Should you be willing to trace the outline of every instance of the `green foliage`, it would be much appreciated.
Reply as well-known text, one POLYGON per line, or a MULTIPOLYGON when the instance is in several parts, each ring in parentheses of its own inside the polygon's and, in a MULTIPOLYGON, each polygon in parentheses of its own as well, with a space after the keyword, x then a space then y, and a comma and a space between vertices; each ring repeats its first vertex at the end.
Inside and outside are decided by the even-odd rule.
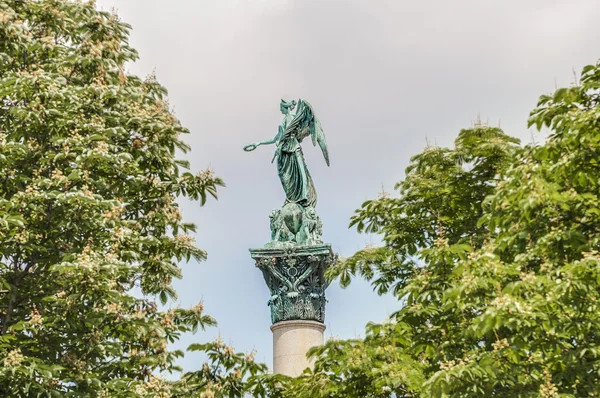
POLYGON ((307 371, 298 379, 294 381, 292 394, 287 395, 307 398, 318 397, 383 397, 404 396, 416 390, 424 383, 422 363, 413 359, 405 351, 397 350, 408 343, 408 330, 399 326, 393 321, 381 325, 373 324, 367 325, 367 337, 363 340, 330 340, 323 346, 312 349, 310 354, 319 358, 313 372, 307 371))
MULTIPOLYGON (((179 136, 188 132, 170 112, 165 90, 152 75, 143 80, 124 72, 124 63, 137 59, 137 53, 127 44, 129 27, 114 14, 96 10, 93 3, 63 0, 0 0, 0 239, 0 396, 152 397, 194 396, 203 392, 202 379, 219 387, 220 381, 206 375, 186 374, 183 380, 174 384, 155 376, 159 371, 177 371, 174 361, 184 353, 166 348, 183 333, 215 324, 212 318, 204 314, 201 304, 189 309, 157 310, 156 297, 163 303, 176 296, 171 282, 182 275, 176 261, 206 258, 188 233, 194 232, 196 226, 183 222, 175 198, 186 197, 204 204, 208 195, 214 196, 222 181, 209 171, 192 174, 186 162, 176 159, 176 150, 189 150, 179 136), (132 289, 143 293, 133 296, 132 289)), ((240 366, 238 381, 223 381, 227 396, 241 396, 239 378, 262 369, 250 359, 225 352, 228 362, 214 365, 228 371, 240 366)), ((214 353, 223 347, 203 346, 212 360, 220 359, 214 353)))
POLYGON ((399 198, 385 197, 365 202, 350 222, 360 231, 381 233, 384 247, 362 250, 329 271, 329 278, 339 278, 344 287, 357 275, 371 281, 379 293, 392 292, 404 304, 389 323, 368 326, 365 340, 332 342, 313 352, 318 360, 314 371, 286 385, 289 396, 299 396, 312 387, 312 396, 345 397, 387 397, 391 396, 454 397, 488 396, 519 397, 567 397, 600 396, 600 309, 599 305, 600 285, 600 164, 600 64, 584 67, 580 84, 541 98, 537 108, 532 112, 529 124, 552 130, 545 144, 521 148, 499 129, 481 126, 461 131, 453 149, 431 148, 412 158, 404 180, 398 184, 399 198))
POLYGON ((175 384, 173 397, 201 397, 205 398, 236 397, 242 397, 248 390, 247 377, 257 377, 267 371, 266 365, 254 363, 254 353, 236 353, 232 347, 225 345, 219 338, 213 342, 204 344, 192 344, 187 351, 201 351, 207 354, 208 362, 205 362, 199 371, 185 373, 181 380, 175 384))

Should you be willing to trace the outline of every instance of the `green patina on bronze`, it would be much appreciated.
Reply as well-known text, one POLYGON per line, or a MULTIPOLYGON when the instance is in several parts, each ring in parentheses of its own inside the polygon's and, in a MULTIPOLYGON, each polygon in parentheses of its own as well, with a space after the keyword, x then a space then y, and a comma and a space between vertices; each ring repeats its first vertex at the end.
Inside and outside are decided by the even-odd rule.
POLYGON ((268 304, 271 309, 271 318, 273 323, 288 320, 312 320, 324 323, 326 298, 324 293, 328 283, 324 276, 325 270, 338 259, 332 252, 330 245, 322 244, 321 245, 301 246, 279 249, 268 248, 262 249, 251 249, 251 255, 256 261, 256 265, 262 272, 271 294, 268 304))
POLYGON ((327 283, 324 277, 324 271, 338 259, 331 251, 331 246, 322 242, 322 222, 316 211, 317 196, 313 181, 305 162, 301 145, 304 138, 310 136, 314 145, 319 145, 329 167, 329 157, 324 132, 311 104, 299 98, 298 102, 281 100, 280 108, 284 116, 277 133, 273 139, 254 143, 245 146, 244 151, 252 151, 262 145, 276 144, 276 148, 272 162, 276 162, 278 174, 286 197, 282 208, 273 210, 270 215, 271 239, 262 249, 250 249, 252 258, 256 260, 256 266, 261 269, 271 293, 269 304, 273 323, 285 320, 311 320, 323 322, 325 313, 325 290, 327 283), (297 104, 297 111, 292 113, 297 104))

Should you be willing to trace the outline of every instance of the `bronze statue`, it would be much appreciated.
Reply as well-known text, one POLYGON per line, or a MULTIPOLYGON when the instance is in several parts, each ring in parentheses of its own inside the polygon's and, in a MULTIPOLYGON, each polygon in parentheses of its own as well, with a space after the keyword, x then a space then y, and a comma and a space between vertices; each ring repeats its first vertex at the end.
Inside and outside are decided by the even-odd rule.
POLYGON ((279 126, 277 135, 273 139, 254 143, 245 146, 244 151, 251 151, 262 145, 276 144, 276 149, 272 162, 276 160, 279 177, 286 195, 286 200, 284 204, 291 202, 296 203, 305 208, 316 206, 317 196, 313 182, 304 160, 301 144, 302 140, 310 135, 314 145, 319 144, 327 164, 329 166, 329 157, 324 133, 320 123, 316 117, 311 104, 304 100, 299 99, 296 113, 292 113, 296 104, 295 100, 289 101, 281 100, 280 108, 285 117, 279 126))

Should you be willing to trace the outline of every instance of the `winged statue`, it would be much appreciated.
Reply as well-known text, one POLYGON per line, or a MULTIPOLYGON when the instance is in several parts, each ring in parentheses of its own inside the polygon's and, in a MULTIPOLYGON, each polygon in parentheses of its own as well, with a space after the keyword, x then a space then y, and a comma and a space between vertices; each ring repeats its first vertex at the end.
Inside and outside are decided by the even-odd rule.
POLYGON ((278 175, 285 193, 285 200, 282 207, 273 210, 269 215, 271 233, 269 241, 261 249, 250 249, 251 257, 256 260, 256 265, 262 272, 271 294, 268 304, 271 308, 271 319, 274 324, 282 321, 295 320, 308 320, 323 323, 325 314, 325 292, 328 282, 324 276, 326 269, 337 262, 337 258, 333 253, 330 245, 323 242, 323 224, 316 210, 317 196, 314 184, 306 164, 301 144, 309 135, 314 146, 319 145, 328 167, 330 162, 324 131, 311 103, 302 99, 288 101, 281 99, 280 110, 284 116, 273 139, 252 143, 242 147, 246 151, 254 151, 258 146, 275 144, 274 156, 271 162, 276 164, 278 175))
POLYGON ((301 144, 306 137, 310 136, 314 146, 319 145, 328 167, 330 163, 328 151, 324 132, 311 104, 303 99, 288 101, 281 99, 280 109, 284 117, 278 128, 278 132, 273 139, 248 144, 243 149, 247 151, 254 151, 258 146, 276 144, 275 153, 272 162, 276 161, 278 174, 286 196, 285 204, 290 203, 295 203, 305 208, 316 207, 317 196, 313 182, 304 159, 301 144), (297 104, 296 113, 293 112, 297 104))

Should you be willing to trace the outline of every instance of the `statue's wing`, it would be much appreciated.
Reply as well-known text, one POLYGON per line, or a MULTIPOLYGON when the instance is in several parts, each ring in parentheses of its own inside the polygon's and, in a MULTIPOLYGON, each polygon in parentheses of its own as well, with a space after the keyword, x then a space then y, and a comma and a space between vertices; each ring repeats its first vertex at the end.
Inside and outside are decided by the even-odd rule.
POLYGON ((316 116, 313 108, 311 104, 305 100, 299 99, 298 103, 298 107, 294 121, 290 124, 294 125, 296 138, 301 141, 309 135, 310 135, 314 146, 318 143, 322 151, 327 165, 330 166, 329 156, 324 133, 320 122, 316 116))

